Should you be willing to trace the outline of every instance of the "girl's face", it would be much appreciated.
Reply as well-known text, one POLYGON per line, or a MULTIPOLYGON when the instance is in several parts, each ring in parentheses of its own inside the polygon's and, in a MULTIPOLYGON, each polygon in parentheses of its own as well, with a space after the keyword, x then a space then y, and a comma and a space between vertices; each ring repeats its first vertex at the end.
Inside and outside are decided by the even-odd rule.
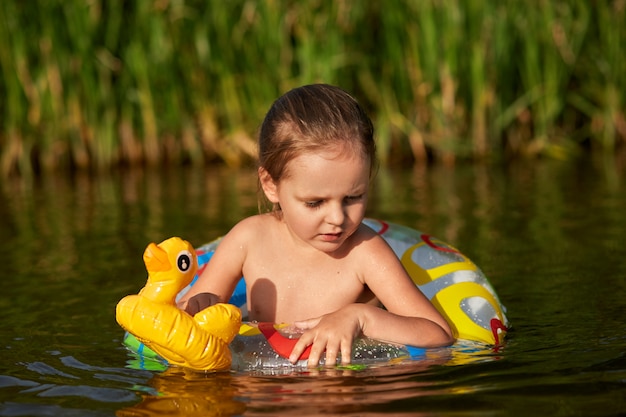
POLYGON ((323 252, 332 254, 356 231, 364 217, 369 187, 370 161, 360 155, 355 155, 346 151, 324 151, 317 153, 305 153, 291 160, 286 167, 287 175, 276 184, 265 170, 260 170, 261 185, 268 199, 273 203, 280 205, 283 220, 296 241, 313 247, 323 252))

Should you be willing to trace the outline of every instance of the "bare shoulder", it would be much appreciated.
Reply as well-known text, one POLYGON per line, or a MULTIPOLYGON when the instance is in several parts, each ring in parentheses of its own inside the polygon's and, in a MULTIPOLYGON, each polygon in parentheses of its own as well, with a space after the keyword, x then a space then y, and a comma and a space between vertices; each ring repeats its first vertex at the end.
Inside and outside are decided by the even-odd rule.
POLYGON ((232 276, 241 276, 241 270, 252 252, 256 252, 258 248, 262 246, 263 238, 267 235, 269 216, 265 215, 256 215, 244 219, 238 222, 220 241, 213 256, 212 261, 209 265, 215 267, 219 265, 219 272, 212 272, 215 274, 220 274, 227 270, 232 269, 232 276))
POLYGON ((361 265, 372 265, 372 263, 387 263, 398 264, 398 259, 391 248, 381 236, 365 224, 361 224, 353 236, 353 242, 351 251, 353 255, 361 265))
POLYGON ((246 247, 252 244, 254 244, 265 235, 266 235, 272 221, 272 216, 264 214, 259 214, 244 219, 238 222, 224 237, 220 245, 230 246, 235 245, 239 247, 246 247))
POLYGON ((241 235, 245 237, 251 237, 257 234, 261 234, 265 233, 273 222, 275 221, 273 216, 269 214, 258 214, 246 218, 238 222, 227 235, 235 234, 233 235, 241 235))
POLYGON ((354 238, 354 249, 361 253, 366 255, 369 253, 376 255, 379 250, 384 252, 391 251, 391 249, 384 239, 375 231, 368 226, 362 223, 353 236, 354 238))
POLYGON ((376 288, 380 291, 379 285, 376 285, 376 281, 381 285, 389 286, 391 282, 401 282, 411 281, 407 273, 398 257, 386 241, 377 233, 366 225, 362 224, 355 234, 351 256, 351 264, 362 282, 368 285, 372 289, 376 288))

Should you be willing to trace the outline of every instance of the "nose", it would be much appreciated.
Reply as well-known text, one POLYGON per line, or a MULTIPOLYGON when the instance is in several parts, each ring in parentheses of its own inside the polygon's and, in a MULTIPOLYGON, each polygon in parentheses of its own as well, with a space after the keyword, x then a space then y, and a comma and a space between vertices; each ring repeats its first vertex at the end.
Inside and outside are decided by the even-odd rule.
POLYGON ((344 223, 345 217, 345 207, 340 203, 336 203, 327 205, 328 209, 326 216, 326 223, 333 225, 340 226, 344 223))

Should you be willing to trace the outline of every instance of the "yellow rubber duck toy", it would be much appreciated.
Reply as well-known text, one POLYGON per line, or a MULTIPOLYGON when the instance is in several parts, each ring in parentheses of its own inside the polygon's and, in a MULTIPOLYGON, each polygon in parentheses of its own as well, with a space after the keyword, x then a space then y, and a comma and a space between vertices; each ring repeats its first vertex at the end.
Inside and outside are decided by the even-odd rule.
POLYGON ((148 279, 144 288, 136 295, 125 296, 116 306, 116 321, 127 331, 133 334, 136 338, 172 364, 194 369, 219 371, 231 369, 232 356, 228 346, 238 332, 241 324, 241 312, 237 307, 230 304, 216 304, 201 311, 193 317, 178 308, 175 303, 176 295, 192 281, 198 267, 195 250, 190 243, 177 237, 173 237, 158 244, 150 243, 142 256, 148 272, 148 279))

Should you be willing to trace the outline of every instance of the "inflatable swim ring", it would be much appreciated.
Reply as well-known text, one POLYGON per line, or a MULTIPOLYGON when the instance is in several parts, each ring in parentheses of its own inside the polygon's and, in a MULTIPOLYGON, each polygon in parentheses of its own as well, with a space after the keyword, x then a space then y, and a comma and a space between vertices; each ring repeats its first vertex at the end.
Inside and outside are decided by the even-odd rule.
MULTIPOLYGON (((117 315, 119 323, 128 331, 123 344, 143 358, 150 358, 197 369, 214 370, 251 370, 293 366, 286 359, 297 337, 292 328, 268 323, 240 323, 241 315, 247 316, 245 283, 242 277, 228 303, 208 307, 193 318, 179 311, 168 320, 164 320, 165 315, 150 309, 143 322, 151 322, 138 330, 133 328, 133 319, 119 319, 130 311, 139 311, 142 307, 127 308, 128 301, 118 304, 117 315), (154 340, 154 331, 162 334, 161 340, 154 340)), ((383 237, 399 258, 414 282, 447 320, 458 340, 498 346, 503 342, 509 324, 497 295, 481 270, 457 249, 437 239, 410 228, 374 219, 365 219, 364 223, 383 237)), ((397 346, 361 338, 354 344, 352 361, 355 365, 385 362, 398 358, 423 358, 426 350, 409 346, 397 346)), ((167 279, 167 291, 158 290, 163 296, 157 301, 177 310, 174 301, 175 295, 181 296, 195 281, 209 261, 221 239, 217 239, 196 249, 198 270, 193 267, 183 272, 170 268, 167 273, 179 276, 167 279)), ((152 294, 156 277, 155 267, 146 262, 149 274, 148 283, 138 296, 129 296, 137 304, 135 297, 152 294)), ((308 352, 304 353, 296 367, 305 365, 308 352)), ((189 246, 182 245, 181 253, 194 254, 189 246)), ((177 261, 171 259, 170 264, 175 265, 177 261)), ((156 247, 153 243, 145 250, 156 247)), ((176 253, 177 246, 169 249, 176 253)), ((192 255, 191 264, 196 260, 192 255)))

